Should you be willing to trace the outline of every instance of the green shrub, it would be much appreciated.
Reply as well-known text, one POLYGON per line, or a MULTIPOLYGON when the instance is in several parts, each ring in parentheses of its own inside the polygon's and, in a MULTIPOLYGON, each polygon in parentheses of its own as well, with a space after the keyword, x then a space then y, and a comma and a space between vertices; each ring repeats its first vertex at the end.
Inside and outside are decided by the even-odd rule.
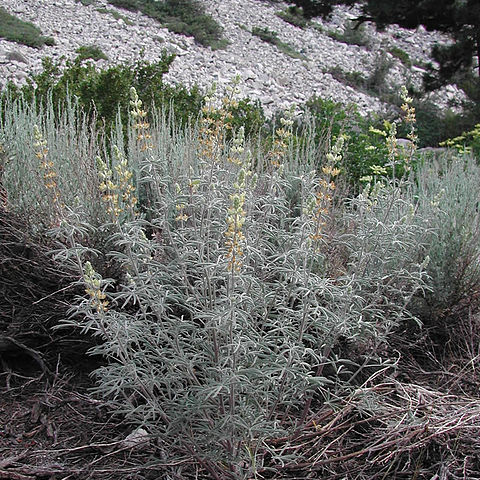
POLYGON ((285 10, 277 12, 275 14, 286 22, 297 27, 304 29, 309 25, 309 21, 303 16, 303 10, 300 8, 294 6, 290 6, 285 10))
POLYGON ((54 44, 54 38, 42 36, 40 29, 31 23, 25 22, 10 14, 2 7, 0 7, 0 37, 4 38, 7 40, 36 48, 40 48, 44 45, 50 46, 54 44))
POLYGON ((383 53, 376 56, 371 73, 367 75, 357 71, 349 72, 345 71, 339 66, 333 67, 325 72, 330 73, 335 79, 347 85, 373 96, 377 96, 387 103, 392 103, 398 106, 399 100, 398 95, 391 88, 386 80, 388 74, 394 62, 383 53))
MULTIPOLYGON (((73 62, 68 62, 65 70, 47 58, 43 60, 43 71, 31 77, 29 84, 21 88, 10 83, 3 93, 3 102, 10 97, 17 98, 22 97, 44 109, 49 101, 58 108, 63 108, 64 104, 69 102, 73 94, 78 104, 88 116, 96 121, 98 127, 103 126, 109 133, 117 121, 117 116, 119 111, 124 126, 128 125, 127 116, 129 108, 128 95, 132 86, 143 96, 146 109, 153 113, 157 108, 165 110, 173 117, 178 125, 185 125, 196 121, 204 104, 204 94, 195 86, 189 89, 181 85, 172 86, 163 83, 162 78, 175 56, 164 53, 160 62, 152 64, 141 61, 133 65, 125 64, 99 69, 90 64, 82 64, 82 54, 73 62)), ((248 98, 242 98, 230 106, 227 123, 234 132, 242 126, 247 137, 259 135, 266 121, 264 113, 259 101, 253 101, 248 98)))
POLYGON ((263 109, 259 100, 254 101, 248 98, 244 98, 239 100, 229 109, 231 116, 228 121, 228 124, 231 125, 233 131, 238 131, 239 127, 243 127, 247 138, 255 139, 260 133, 266 122, 266 118, 264 114, 263 109))
POLYGON ((357 26, 354 21, 348 21, 344 26, 343 32, 331 31, 327 32, 329 36, 337 41, 351 45, 355 45, 363 47, 367 47, 370 45, 371 41, 367 32, 366 28, 364 24, 357 26))
POLYGON ((342 83, 357 89, 366 89, 367 87, 368 81, 364 74, 358 71, 348 72, 344 70, 339 66, 335 66, 325 72, 331 74, 333 78, 342 83))
POLYGON ((382 96, 391 91, 391 88, 386 80, 386 78, 393 65, 393 61, 383 52, 376 56, 375 61, 373 67, 372 73, 366 78, 365 87, 369 92, 373 92, 377 95, 382 96))
POLYGON ((274 31, 269 30, 267 27, 262 28, 260 27, 253 27, 251 33, 267 43, 275 44, 279 42, 278 35, 278 33, 274 31))
POLYGON ((109 14, 118 20, 123 20, 125 24, 129 25, 133 25, 133 22, 127 17, 123 15, 112 9, 109 9, 101 7, 102 8, 97 8, 96 11, 102 14, 109 14))
POLYGON ((428 268, 430 291, 425 295, 420 312, 423 321, 433 332, 433 336, 446 335, 456 338, 459 332, 455 331, 456 322, 469 315, 469 309, 476 310, 478 302, 476 294, 480 284, 480 266, 478 261, 480 254, 480 168, 475 160, 471 157, 450 152, 439 157, 433 162, 427 160, 419 167, 416 182, 415 195, 418 199, 417 208, 420 214, 428 218, 428 225, 432 229, 426 252, 429 258, 428 268))
POLYGON ((474 129, 480 118, 476 115, 474 110, 469 110, 468 108, 461 113, 455 112, 449 109, 440 109, 435 105, 428 101, 417 99, 414 104, 416 110, 419 140, 419 146, 423 147, 432 146, 437 146, 441 143, 451 138, 455 138, 460 136, 465 132, 474 129))
POLYGON ((480 79, 476 73, 472 71, 468 73, 458 73, 454 79, 457 86, 459 88, 464 92, 470 102, 469 107, 477 107, 472 109, 476 112, 477 118, 480 118, 479 109, 478 105, 480 102, 480 79))
POLYGON ((320 145, 325 144, 325 140, 329 138, 337 138, 341 135, 346 136, 346 145, 341 166, 350 187, 357 192, 361 189, 360 179, 365 176, 371 175, 373 166, 385 166, 388 162, 388 153, 384 139, 370 130, 371 125, 384 127, 369 118, 363 118, 353 106, 348 110, 342 105, 333 101, 314 96, 305 103, 304 114, 313 120, 316 143, 320 145))
POLYGON ((132 11, 139 11, 141 6, 142 1, 134 0, 115 0, 107 2, 119 8, 121 8, 132 11))
POLYGON ((441 143, 440 145, 443 146, 456 149, 460 153, 468 153, 473 154, 480 158, 480 124, 477 124, 474 129, 463 133, 459 136, 454 138, 449 139, 441 143))
POLYGON ((407 52, 400 48, 395 46, 394 46, 389 49, 389 53, 394 57, 398 59, 402 62, 402 64, 408 68, 412 67, 412 63, 409 56, 407 52))
POLYGON ((209 46, 213 48, 224 48, 228 42, 222 38, 222 27, 211 17, 205 14, 203 8, 200 3, 195 0, 167 0, 160 2, 145 0, 107 0, 114 6, 132 11, 139 11, 166 25, 168 29, 176 33, 193 36, 197 42, 205 46, 209 46))
POLYGON ((75 95, 78 99, 79 104, 85 111, 95 115, 99 122, 105 124, 109 128, 114 124, 119 107, 126 125, 126 114, 128 110, 128 96, 131 87, 135 87, 143 96, 147 108, 151 109, 154 105, 159 108, 163 107, 172 108, 172 112, 180 123, 189 121, 192 116, 197 117, 204 99, 196 87, 189 90, 181 86, 170 86, 163 83, 162 79, 175 56, 163 52, 160 60, 155 63, 140 61, 133 65, 125 64, 111 66, 105 69, 97 70, 94 65, 81 63, 80 58, 73 62, 67 63, 66 69, 61 69, 59 64, 53 63, 49 58, 43 60, 43 72, 32 76, 30 83, 19 91, 14 86, 9 87, 28 99, 34 99, 38 102, 44 103, 51 94, 54 105, 62 105, 70 95, 75 95))
POLYGON ((77 54, 76 61, 80 62, 84 60, 90 59, 97 60, 108 60, 107 56, 99 47, 94 45, 84 46, 79 47, 76 51, 77 54))
POLYGON ((305 59, 307 58, 301 53, 296 51, 291 45, 280 40, 278 36, 277 32, 269 30, 267 27, 262 28, 260 27, 253 27, 251 31, 252 35, 254 35, 258 37, 265 42, 274 45, 282 52, 292 58, 305 59))
POLYGON ((475 127, 480 121, 480 80, 474 72, 467 74, 465 73, 456 75, 455 80, 457 87, 462 89, 468 99, 463 103, 461 112, 460 113, 449 110, 437 112, 436 118, 434 118, 434 124, 431 129, 433 136, 434 132, 435 123, 440 123, 437 134, 439 141, 444 141, 450 138, 460 136, 464 133, 475 129, 475 127))

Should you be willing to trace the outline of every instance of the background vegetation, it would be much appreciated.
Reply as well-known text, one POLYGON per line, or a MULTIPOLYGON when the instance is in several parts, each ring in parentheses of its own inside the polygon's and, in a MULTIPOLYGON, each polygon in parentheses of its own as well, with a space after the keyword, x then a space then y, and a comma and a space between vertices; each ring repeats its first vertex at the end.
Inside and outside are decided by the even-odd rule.
POLYGON ((4 8, 0 6, 0 37, 35 48, 39 48, 45 45, 54 45, 54 39, 52 38, 43 36, 38 28, 31 23, 22 21, 16 17, 8 13, 4 8))
POLYGON ((108 0, 111 5, 133 11, 139 11, 167 26, 167 28, 173 32, 194 37, 197 42, 202 45, 211 47, 215 49, 224 47, 227 43, 222 37, 222 28, 214 19, 206 14, 202 5, 195 0, 167 0, 163 1, 141 0, 108 0))

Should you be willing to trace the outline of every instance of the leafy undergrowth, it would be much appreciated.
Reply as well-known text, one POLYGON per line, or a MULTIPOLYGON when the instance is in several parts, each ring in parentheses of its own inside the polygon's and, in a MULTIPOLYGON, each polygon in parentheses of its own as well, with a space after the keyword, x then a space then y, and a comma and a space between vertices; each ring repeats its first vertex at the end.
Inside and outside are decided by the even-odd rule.
POLYGON ((277 32, 271 31, 266 27, 263 28, 259 27, 253 27, 251 33, 267 43, 274 45, 282 52, 292 58, 307 59, 306 56, 296 51, 291 45, 280 40, 278 36, 277 32))

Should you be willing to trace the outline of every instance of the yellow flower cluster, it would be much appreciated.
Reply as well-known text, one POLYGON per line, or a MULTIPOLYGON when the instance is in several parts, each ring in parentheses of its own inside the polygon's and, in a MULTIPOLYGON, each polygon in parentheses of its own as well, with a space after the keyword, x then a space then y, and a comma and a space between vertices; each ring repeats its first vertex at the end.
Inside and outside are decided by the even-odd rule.
POLYGON ((315 226, 315 230, 310 238, 314 241, 319 241, 322 237, 322 232, 323 228, 326 224, 325 217, 329 214, 332 200, 332 194, 336 187, 335 183, 333 179, 339 173, 339 169, 331 169, 330 166, 322 169, 325 176, 319 180, 319 187, 315 199, 315 207, 313 215, 315 226))
POLYGON ((362 176, 359 180, 365 183, 362 195, 366 198, 371 196, 375 197, 378 190, 381 186, 383 177, 387 175, 388 171, 386 167, 379 165, 373 165, 369 167, 372 173, 368 175, 362 176))
POLYGON ((471 130, 462 134, 462 135, 452 138, 438 144, 443 147, 454 148, 461 154, 468 154, 472 152, 472 149, 471 145, 467 145, 468 143, 473 144, 480 144, 480 124, 476 124, 474 128, 471 130))
POLYGON ((275 133, 272 147, 268 155, 271 161, 271 163, 275 168, 279 168, 282 164, 288 150, 289 141, 292 136, 292 132, 294 111, 294 106, 292 108, 286 111, 280 119, 281 127, 275 130, 275 133))
POLYGON ((382 176, 387 174, 387 170, 385 167, 378 165, 373 165, 371 166, 370 167, 370 171, 371 169, 373 175, 378 176, 382 176))
POLYGON ((134 121, 133 126, 137 131, 137 140, 140 145, 140 149, 142 152, 153 149, 152 148, 150 129, 150 124, 147 120, 147 112, 142 108, 143 104, 139 98, 135 88, 131 86, 130 93, 130 105, 132 109, 130 113, 134 121))
POLYGON ((244 207, 247 188, 247 183, 253 188, 257 180, 257 176, 252 174, 251 165, 251 153, 248 149, 245 153, 245 139, 243 126, 241 127, 234 138, 232 147, 230 151, 229 161, 239 167, 237 179, 233 185, 237 193, 230 196, 230 207, 227 214, 227 230, 225 234, 227 251, 228 267, 229 271, 240 271, 242 264, 243 248, 245 241, 245 237, 242 231, 242 228, 245 222, 245 212, 244 207))
POLYGON ((202 109, 202 116, 200 122, 200 136, 199 140, 200 146, 200 157, 205 160, 218 162, 225 145, 225 140, 226 132, 232 128, 231 123, 233 116, 231 111, 239 105, 235 98, 240 91, 238 86, 240 82, 240 77, 236 76, 233 80, 231 85, 226 88, 227 94, 223 97, 221 107, 217 108, 214 105, 214 97, 216 90, 216 84, 212 86, 206 98, 206 104, 202 109))
POLYGON ((131 181, 134 174, 128 168, 128 162, 122 155, 118 147, 114 146, 114 155, 117 165, 115 166, 116 178, 114 182, 113 171, 107 167, 106 163, 99 157, 97 157, 97 163, 100 180, 99 189, 101 191, 103 200, 107 205, 107 213, 113 216, 115 220, 124 212, 129 211, 134 218, 137 213, 135 209, 138 200, 134 194, 136 190, 131 181))
POLYGON ((84 268, 84 272, 83 279, 86 285, 85 292, 89 295, 91 304, 92 306, 98 313, 107 311, 108 302, 105 294, 101 289, 101 285, 102 279, 101 275, 96 272, 93 268, 90 262, 86 261, 84 268))
POLYGON ((245 191, 242 192, 238 192, 230 196, 230 206, 227 215, 227 230, 225 234, 227 251, 228 267, 229 271, 239 272, 243 264, 242 260, 245 237, 242 230, 245 220, 245 212, 244 208, 245 198, 245 191))
POLYGON ((176 215, 175 220, 179 222, 182 221, 182 222, 187 221, 189 217, 188 216, 185 211, 187 205, 183 203, 179 203, 175 206, 177 213, 177 217, 176 215))
POLYGON ((57 182, 57 174, 55 170, 53 161, 48 158, 48 153, 49 151, 47 141, 43 136, 38 126, 34 125, 34 141, 35 155, 40 162, 40 168, 43 172, 43 180, 45 188, 50 192, 50 198, 53 204, 55 211, 58 217, 63 209, 63 206, 60 200, 61 197, 57 182))
POLYGON ((402 104, 401 108, 405 115, 403 120, 410 128, 407 137, 410 140, 409 149, 405 158, 405 170, 408 171, 410 170, 410 162, 415 152, 418 140, 418 137, 416 133, 416 118, 415 107, 412 106, 413 100, 408 94, 408 92, 405 86, 401 86, 401 97, 404 103, 402 104))
POLYGON ((387 149, 388 153, 389 163, 392 167, 394 169, 397 162, 398 154, 397 126, 396 123, 390 122, 384 122, 387 129, 386 142, 387 149))
POLYGON ((403 102, 401 108, 404 113, 403 121, 410 128, 407 137, 408 141, 406 146, 401 145, 399 150, 399 142, 397 138, 397 124, 394 122, 384 121, 384 131, 373 127, 368 130, 372 133, 380 135, 385 138, 388 154, 389 161, 388 166, 392 167, 394 175, 395 173, 395 166, 400 163, 407 173, 411 168, 410 164, 417 147, 418 137, 416 134, 416 118, 415 107, 412 106, 413 100, 409 95, 406 87, 402 85, 400 95, 403 102))
POLYGON ((337 139, 335 144, 332 148, 331 152, 327 153, 327 165, 322 168, 322 175, 318 181, 318 188, 315 197, 314 204, 310 209, 314 226, 314 232, 310 235, 310 239, 315 243, 322 239, 322 231, 326 224, 326 218, 330 211, 333 198, 332 196, 336 186, 334 179, 340 174, 340 169, 334 166, 342 160, 342 150, 344 145, 345 137, 341 135, 337 139))
POLYGON ((241 126, 237 132, 233 140, 233 144, 229 152, 228 161, 236 165, 243 165, 243 160, 242 156, 245 151, 244 142, 245 144, 245 137, 244 126, 241 126))

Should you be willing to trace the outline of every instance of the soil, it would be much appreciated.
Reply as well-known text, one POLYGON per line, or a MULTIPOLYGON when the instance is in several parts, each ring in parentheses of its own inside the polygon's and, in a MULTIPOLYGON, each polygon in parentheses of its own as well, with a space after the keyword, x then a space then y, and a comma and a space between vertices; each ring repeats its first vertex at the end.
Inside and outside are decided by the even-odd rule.
POLYGON ((27 377, 16 364, 14 371, 3 372, 0 377, 0 479, 25 480, 92 480, 135 479, 160 478, 161 467, 150 466, 155 456, 155 448, 147 444, 134 447, 125 444, 124 440, 132 430, 120 417, 114 415, 106 403, 94 397, 88 389, 93 385, 88 377, 59 377, 47 375, 40 372, 38 377, 27 377))

